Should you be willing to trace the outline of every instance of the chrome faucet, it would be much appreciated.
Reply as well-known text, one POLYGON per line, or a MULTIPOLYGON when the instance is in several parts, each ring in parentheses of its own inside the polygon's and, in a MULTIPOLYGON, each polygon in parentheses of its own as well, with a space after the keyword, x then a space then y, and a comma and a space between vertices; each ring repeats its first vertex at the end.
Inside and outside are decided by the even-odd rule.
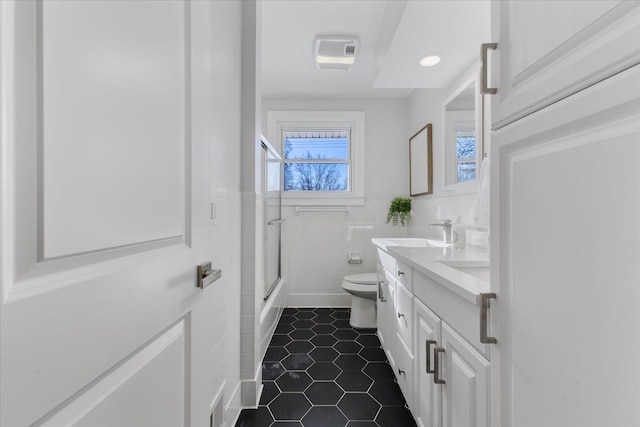
POLYGON ((433 226, 438 226, 443 227, 443 242, 451 244, 452 242, 452 221, 449 219, 442 219, 443 223, 433 223, 428 225, 433 226))

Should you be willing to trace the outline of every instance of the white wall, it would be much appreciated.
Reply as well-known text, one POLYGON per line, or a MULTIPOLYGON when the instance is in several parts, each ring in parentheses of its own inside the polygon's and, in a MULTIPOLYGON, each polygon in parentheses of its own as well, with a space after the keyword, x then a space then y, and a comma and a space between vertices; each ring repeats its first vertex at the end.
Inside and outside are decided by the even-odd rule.
MULTIPOLYGON (((348 274, 376 271, 376 255, 371 242, 372 237, 405 236, 407 229, 386 224, 386 216, 391 199, 398 196, 408 197, 408 127, 406 99, 309 99, 265 98, 263 102, 263 134, 267 134, 266 116, 268 111, 350 111, 365 111, 365 206, 350 207, 350 215, 346 216, 342 213, 307 213, 296 216, 292 207, 283 206, 283 216, 286 220, 283 230, 283 276, 289 279, 289 306, 350 306, 350 296, 341 289, 342 278, 348 274), (347 251, 358 251, 364 254, 364 264, 354 265, 347 263, 347 251)), ((277 141, 269 141, 275 145, 277 141)))

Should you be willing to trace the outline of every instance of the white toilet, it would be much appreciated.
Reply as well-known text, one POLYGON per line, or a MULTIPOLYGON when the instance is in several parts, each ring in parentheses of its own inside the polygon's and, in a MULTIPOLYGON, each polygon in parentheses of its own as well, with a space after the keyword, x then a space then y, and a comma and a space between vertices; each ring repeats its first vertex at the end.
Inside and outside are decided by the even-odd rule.
POLYGON ((376 328, 376 308, 377 286, 377 273, 362 273, 345 276, 342 283, 342 288, 346 291, 352 294, 352 302, 350 320, 350 325, 355 328, 376 328))

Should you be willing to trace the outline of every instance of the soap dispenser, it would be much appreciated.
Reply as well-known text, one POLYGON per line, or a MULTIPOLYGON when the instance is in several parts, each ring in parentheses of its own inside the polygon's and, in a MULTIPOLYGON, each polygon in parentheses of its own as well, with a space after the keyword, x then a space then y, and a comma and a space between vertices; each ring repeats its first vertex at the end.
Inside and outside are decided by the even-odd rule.
POLYGON ((466 244, 466 227, 461 223, 459 219, 453 227, 452 232, 452 243, 454 248, 461 249, 465 248, 466 244))

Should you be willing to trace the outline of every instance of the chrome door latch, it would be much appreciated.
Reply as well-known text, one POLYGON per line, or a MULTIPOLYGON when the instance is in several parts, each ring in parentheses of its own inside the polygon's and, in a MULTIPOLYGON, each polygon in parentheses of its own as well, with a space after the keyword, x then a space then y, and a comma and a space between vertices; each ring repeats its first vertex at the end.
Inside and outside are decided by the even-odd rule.
POLYGON ((211 284, 222 277, 222 269, 217 269, 213 270, 211 261, 197 266, 197 287, 203 289, 211 284))

